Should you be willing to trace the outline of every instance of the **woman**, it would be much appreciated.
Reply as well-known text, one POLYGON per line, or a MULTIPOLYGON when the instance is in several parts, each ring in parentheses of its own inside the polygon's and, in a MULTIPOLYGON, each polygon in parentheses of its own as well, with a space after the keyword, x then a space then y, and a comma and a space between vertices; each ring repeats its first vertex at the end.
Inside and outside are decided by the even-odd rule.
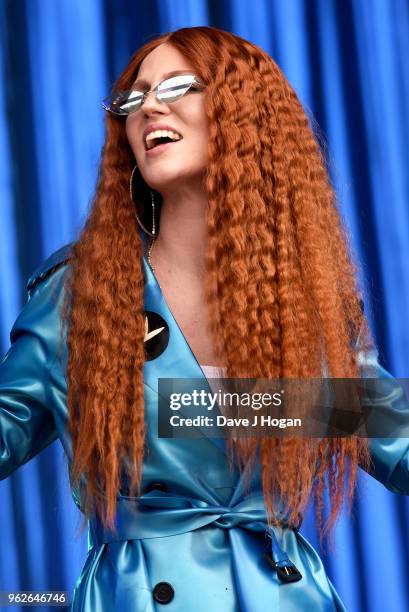
MULTIPOLYGON (((409 493, 408 444, 406 440, 366 440, 354 437, 313 440, 306 438, 219 439, 204 435, 195 439, 158 438, 158 378, 204 378, 215 366, 228 377, 309 378, 316 376, 356 377, 369 365, 382 375, 361 305, 345 235, 323 160, 297 97, 272 59, 257 47, 233 34, 206 27, 181 29, 148 42, 133 56, 104 105, 107 111, 107 131, 98 186, 90 215, 78 241, 56 252, 28 281, 29 301, 11 331, 12 346, 2 362, 0 372, 2 448, 0 474, 4 478, 59 436, 69 459, 74 500, 89 520, 89 553, 74 593, 73 611, 159 611, 164 604, 174 611, 344 610, 316 552, 298 530, 308 499, 315 494, 320 532, 331 531, 343 503, 343 480, 349 464, 348 502, 352 499, 358 465, 367 469, 393 491, 409 493), (322 526, 324 478, 328 477, 332 511, 326 525, 322 526)), ((389 396, 389 417, 408 409, 398 392, 389 396)))

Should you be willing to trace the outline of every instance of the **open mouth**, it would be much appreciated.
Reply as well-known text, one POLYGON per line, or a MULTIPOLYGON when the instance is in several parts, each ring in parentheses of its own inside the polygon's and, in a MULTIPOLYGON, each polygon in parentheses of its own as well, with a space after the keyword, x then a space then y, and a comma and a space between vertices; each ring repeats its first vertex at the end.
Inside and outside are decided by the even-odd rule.
POLYGON ((145 150, 150 150, 162 145, 176 142, 182 139, 182 136, 176 132, 168 130, 157 130, 148 134, 145 140, 145 150))

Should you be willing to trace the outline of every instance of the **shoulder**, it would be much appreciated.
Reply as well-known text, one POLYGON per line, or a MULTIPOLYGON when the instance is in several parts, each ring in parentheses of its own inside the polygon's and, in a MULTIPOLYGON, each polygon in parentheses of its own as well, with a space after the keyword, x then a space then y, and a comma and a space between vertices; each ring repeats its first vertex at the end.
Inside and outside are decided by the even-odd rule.
POLYGON ((68 264, 71 258, 71 251, 75 243, 72 242, 65 245, 53 253, 43 262, 37 268, 30 276, 26 286, 29 297, 31 297, 36 288, 59 269, 68 264))
POLYGON ((29 332, 32 337, 41 338, 49 353, 54 350, 58 335, 54 331, 60 328, 60 309, 63 303, 65 283, 65 274, 64 270, 71 258, 71 250, 75 243, 69 243, 53 253, 32 273, 27 282, 27 300, 17 317, 10 332, 10 340, 12 344, 23 334, 29 332))

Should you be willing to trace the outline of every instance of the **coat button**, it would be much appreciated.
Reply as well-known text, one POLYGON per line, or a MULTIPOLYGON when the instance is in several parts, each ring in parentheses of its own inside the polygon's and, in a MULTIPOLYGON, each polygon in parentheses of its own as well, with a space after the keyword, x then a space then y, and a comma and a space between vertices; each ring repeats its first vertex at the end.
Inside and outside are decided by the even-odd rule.
POLYGON ((163 492, 167 492, 167 487, 164 483, 160 482, 151 482, 147 484, 145 488, 145 492, 147 493, 153 490, 159 490, 163 492))
POLYGON ((156 602, 163 604, 167 604, 173 599, 174 595, 174 590, 171 584, 167 582, 160 582, 155 585, 153 592, 153 596, 156 602))

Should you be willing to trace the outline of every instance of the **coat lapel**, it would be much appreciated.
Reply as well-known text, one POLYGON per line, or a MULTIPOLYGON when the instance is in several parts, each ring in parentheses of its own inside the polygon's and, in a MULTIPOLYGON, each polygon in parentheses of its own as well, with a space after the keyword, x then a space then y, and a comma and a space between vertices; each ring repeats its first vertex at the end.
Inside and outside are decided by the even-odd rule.
MULTIPOLYGON (((207 392, 212 392, 207 380, 194 354, 165 301, 163 294, 156 278, 145 256, 143 256, 142 262, 145 279, 144 302, 144 309, 146 314, 145 333, 145 339, 148 356, 148 360, 144 363, 144 383, 158 395, 158 378, 180 378, 199 379, 200 387, 207 392)), ((196 427, 197 430, 223 452, 227 454, 225 441, 223 437, 214 437, 210 435, 211 429, 204 427, 196 427)), ((213 417, 220 413, 216 405, 212 412, 213 417)), ((186 412, 183 416, 190 416, 186 412)), ((183 408, 179 412, 183 414, 183 408)))

